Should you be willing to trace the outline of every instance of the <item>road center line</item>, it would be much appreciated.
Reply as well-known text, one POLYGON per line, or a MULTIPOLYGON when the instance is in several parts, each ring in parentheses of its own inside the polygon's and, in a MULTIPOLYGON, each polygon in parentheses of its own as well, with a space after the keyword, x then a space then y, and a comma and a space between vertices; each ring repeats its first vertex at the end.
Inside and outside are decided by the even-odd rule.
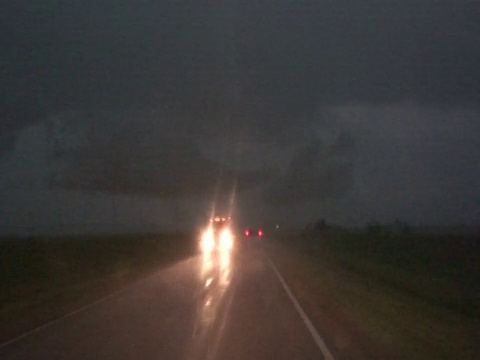
POLYGON ((306 314, 298 301, 294 295, 277 268, 274 264, 272 260, 268 259, 273 269, 297 311, 305 324, 307 328, 310 332, 316 344, 320 350, 326 360, 335 360, 332 354, 310 320, 306 314))

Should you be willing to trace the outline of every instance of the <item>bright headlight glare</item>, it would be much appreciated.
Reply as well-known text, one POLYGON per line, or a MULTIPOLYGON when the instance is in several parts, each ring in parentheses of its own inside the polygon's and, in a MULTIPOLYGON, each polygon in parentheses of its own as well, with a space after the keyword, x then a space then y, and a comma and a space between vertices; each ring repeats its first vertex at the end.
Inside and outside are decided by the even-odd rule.
POLYGON ((215 243, 214 235, 212 229, 208 229, 202 234, 200 246, 203 252, 210 252, 214 249, 215 243))
POLYGON ((220 235, 220 248, 223 250, 230 250, 233 246, 233 237, 230 231, 231 230, 226 229, 222 231, 220 235))

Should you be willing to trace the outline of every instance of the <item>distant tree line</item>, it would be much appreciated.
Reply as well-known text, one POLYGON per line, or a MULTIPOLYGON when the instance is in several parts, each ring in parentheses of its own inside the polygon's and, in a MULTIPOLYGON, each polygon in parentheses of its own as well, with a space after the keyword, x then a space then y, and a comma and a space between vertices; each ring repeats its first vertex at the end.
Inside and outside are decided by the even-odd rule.
POLYGON ((397 219, 393 223, 389 224, 382 224, 375 220, 371 220, 366 224, 365 229, 366 232, 371 234, 386 235, 402 234, 404 235, 411 234, 412 230, 409 224, 405 221, 397 219))
POLYGON ((325 218, 320 218, 312 222, 307 223, 302 231, 304 235, 324 234, 343 231, 350 231, 354 230, 373 235, 381 235, 386 236, 398 234, 406 235, 411 234, 412 230, 411 226, 405 221, 397 219, 392 223, 387 224, 383 224, 373 219, 368 221, 361 229, 354 229, 327 222, 325 218))

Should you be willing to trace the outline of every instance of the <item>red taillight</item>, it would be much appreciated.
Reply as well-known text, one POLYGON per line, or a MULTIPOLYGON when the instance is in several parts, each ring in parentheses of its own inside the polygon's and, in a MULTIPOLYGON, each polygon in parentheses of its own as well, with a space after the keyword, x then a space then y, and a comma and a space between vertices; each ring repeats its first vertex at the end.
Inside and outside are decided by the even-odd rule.
POLYGON ((246 230, 245 233, 246 236, 249 236, 250 234, 249 230, 246 230))
POLYGON ((258 230, 258 235, 261 236, 263 235, 263 231, 262 230, 258 230))

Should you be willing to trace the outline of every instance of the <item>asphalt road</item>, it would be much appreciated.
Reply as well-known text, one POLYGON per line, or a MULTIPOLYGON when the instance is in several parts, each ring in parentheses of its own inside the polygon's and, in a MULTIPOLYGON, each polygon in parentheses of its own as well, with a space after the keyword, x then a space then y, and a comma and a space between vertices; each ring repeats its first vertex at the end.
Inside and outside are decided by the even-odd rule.
POLYGON ((0 360, 20 359, 34 360, 39 359, 112 359, 116 360, 129 359, 227 359, 231 360, 240 359, 325 359, 316 340, 302 318, 277 275, 264 250, 258 246, 251 246, 234 252, 207 256, 200 255, 179 263, 168 269, 161 270, 120 292, 103 299, 72 314, 47 325, 15 341, 0 347, 0 360))

